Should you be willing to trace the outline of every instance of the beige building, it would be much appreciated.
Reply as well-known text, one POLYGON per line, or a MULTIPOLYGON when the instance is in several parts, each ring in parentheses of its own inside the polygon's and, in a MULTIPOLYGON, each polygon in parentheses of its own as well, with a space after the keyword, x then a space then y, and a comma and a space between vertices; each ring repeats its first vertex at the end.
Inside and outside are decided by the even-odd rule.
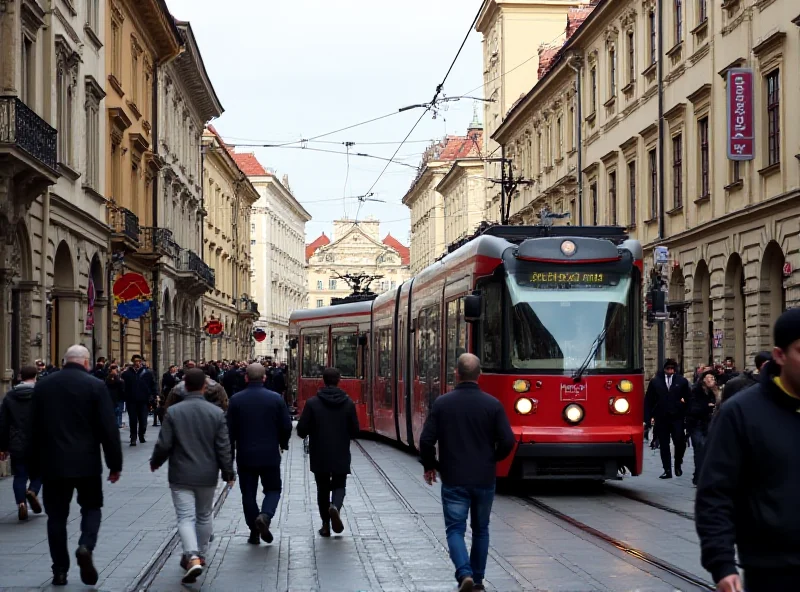
POLYGON ((332 240, 323 234, 307 246, 306 253, 308 260, 308 308, 317 308, 330 305, 332 298, 342 298, 351 294, 351 287, 339 276, 352 275, 381 276, 368 286, 373 292, 378 293, 395 288, 410 277, 409 264, 409 249, 389 234, 381 241, 379 220, 369 219, 357 222, 347 219, 335 221, 332 240))
POLYGON ((483 138, 481 125, 474 120, 465 136, 450 136, 432 145, 425 151, 416 177, 402 201, 411 211, 410 271, 413 276, 444 254, 448 245, 452 243, 448 238, 453 236, 455 240, 471 233, 483 219, 481 203, 485 198, 484 171, 479 172, 476 165, 481 161, 483 138))
POLYGON ((235 161, 233 153, 212 126, 208 126, 203 135, 204 157, 203 161, 204 205, 207 213, 203 232, 204 260, 215 272, 214 289, 207 292, 203 300, 203 326, 207 326, 209 321, 216 320, 222 322, 222 332, 216 335, 204 334, 203 357, 208 360, 245 360, 252 357, 254 341, 252 335, 254 321, 259 317, 258 305, 251 295, 251 208, 258 199, 259 194, 235 161))
MULTIPOLYGON (((672 321, 667 327, 667 355, 679 359, 687 371, 701 363, 733 356, 738 367, 751 366, 754 353, 771 347, 771 325, 784 308, 799 303, 798 274, 800 166, 794 156, 800 147, 800 128, 790 124, 790 106, 800 101, 800 88, 790 82, 800 66, 800 9, 793 0, 675 3, 664 17, 664 195, 659 197, 657 60, 654 1, 601 1, 552 59, 541 79, 513 109, 493 135, 534 182, 529 191, 514 198, 513 211, 521 222, 543 206, 581 213, 584 224, 620 224, 644 244, 649 273, 654 245, 668 246, 671 260, 669 284, 672 321), (755 159, 736 164, 726 156, 726 75, 729 68, 739 66, 754 69, 755 159), (663 239, 659 239, 659 198, 663 197, 663 239), (582 90, 580 98, 571 94, 579 79, 582 90), (563 144, 556 124, 561 116, 563 144)), ((648 370, 655 371, 656 328, 645 331, 648 370)))

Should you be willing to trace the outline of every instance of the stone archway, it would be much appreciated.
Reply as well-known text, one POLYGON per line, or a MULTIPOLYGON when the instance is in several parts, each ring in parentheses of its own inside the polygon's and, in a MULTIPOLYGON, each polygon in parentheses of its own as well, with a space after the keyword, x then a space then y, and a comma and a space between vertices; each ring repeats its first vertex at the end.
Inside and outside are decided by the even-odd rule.
POLYGON ((745 287, 745 279, 742 259, 738 253, 733 253, 728 260, 725 273, 724 300, 724 317, 725 321, 724 350, 725 356, 733 356, 737 368, 744 368, 746 364, 746 301, 744 293, 745 287))
POLYGON ((770 241, 764 250, 761 262, 759 293, 759 309, 760 319, 759 350, 770 350, 772 345, 772 329, 777 319, 786 307, 786 291, 784 286, 783 269, 785 262, 785 256, 779 244, 775 241, 770 241))
POLYGON ((76 286, 72 252, 69 246, 65 241, 61 241, 57 246, 53 260, 53 281, 51 295, 49 332, 51 339, 50 361, 60 366, 63 354, 69 346, 75 344, 78 340, 78 333, 77 320, 79 316, 78 309, 81 296, 76 286))
POLYGON ((10 367, 16 376, 21 367, 32 363, 31 347, 33 343, 43 343, 43 336, 39 333, 33 338, 33 329, 31 325, 32 313, 32 292, 37 283, 33 281, 32 250, 26 225, 21 221, 16 224, 13 246, 7 247, 13 249, 12 258, 16 265, 14 281, 11 292, 11 318, 9 342, 10 346, 10 367))
POLYGON ((695 267, 693 281, 692 313, 694 322, 695 364, 711 364, 713 351, 713 323, 710 293, 710 275, 708 267, 704 260, 700 260, 695 267))

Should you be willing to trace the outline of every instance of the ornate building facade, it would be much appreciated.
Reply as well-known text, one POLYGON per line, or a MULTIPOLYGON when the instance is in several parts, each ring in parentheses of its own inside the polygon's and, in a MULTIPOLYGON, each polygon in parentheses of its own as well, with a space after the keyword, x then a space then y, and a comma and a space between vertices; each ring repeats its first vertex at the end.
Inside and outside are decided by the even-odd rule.
POLYGON ((213 319, 222 323, 222 332, 215 335, 204 334, 202 358, 218 360, 244 360, 253 357, 253 323, 259 316, 258 306, 251 294, 251 209, 259 197, 259 193, 238 166, 232 152, 212 126, 207 126, 202 138, 205 155, 203 161, 204 203, 207 213, 203 230, 204 260, 215 272, 215 281, 213 289, 208 290, 203 300, 203 326, 213 319))
POLYGON ((306 265, 304 254, 305 244, 305 224, 312 218, 292 194, 287 175, 281 181, 271 172, 266 170, 250 152, 233 155, 240 168, 248 177, 260 195, 252 210, 250 228, 250 239, 252 263, 251 292, 259 305, 259 317, 255 323, 256 327, 264 330, 266 336, 263 341, 255 343, 255 355, 281 362, 286 361, 288 344, 288 322, 291 311, 307 307, 307 288, 306 265))
POLYGON ((389 234, 381 241, 379 221, 370 219, 357 222, 346 219, 334 222, 333 240, 329 240, 324 234, 309 245, 305 252, 308 259, 308 308, 317 308, 330 305, 332 298, 348 296, 352 290, 341 276, 350 275, 381 276, 369 285, 372 291, 379 293, 398 286, 410 277, 410 250, 389 234))

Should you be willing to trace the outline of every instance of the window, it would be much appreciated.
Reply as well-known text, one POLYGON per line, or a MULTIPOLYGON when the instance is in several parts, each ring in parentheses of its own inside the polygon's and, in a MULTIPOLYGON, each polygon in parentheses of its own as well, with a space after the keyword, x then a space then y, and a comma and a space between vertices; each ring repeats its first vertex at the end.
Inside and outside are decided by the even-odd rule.
POLYGON ((21 74, 22 78, 21 83, 21 100, 29 106, 33 105, 35 98, 35 74, 36 70, 35 65, 35 42, 23 34, 21 74))
POLYGON ((674 43, 677 44, 682 41, 683 24, 682 15, 682 0, 674 0, 675 28, 674 35, 675 33, 675 38, 674 43))
POLYGON ((710 191, 710 186, 709 179, 710 175, 709 164, 709 121, 707 116, 702 118, 698 122, 698 137, 700 152, 700 197, 705 197, 709 195, 710 191))
POLYGON ((627 43, 628 65, 628 82, 634 82, 636 78, 635 63, 635 39, 633 31, 629 31, 627 35, 627 43))
POLYGON ((467 336, 466 323, 464 317, 463 298, 447 302, 446 354, 445 381, 447 385, 455 385, 455 371, 458 357, 467 351, 467 336))
POLYGON ((707 0, 698 0, 698 23, 700 24, 706 21, 708 17, 707 8, 707 0))
POLYGON ((317 283, 317 290, 323 290, 324 288, 324 284, 323 280, 318 280, 317 283))
POLYGON ((329 290, 336 290, 337 288, 337 280, 335 279, 329 279, 329 290))
POLYGON ((544 165, 544 155, 542 139, 542 134, 540 131, 537 135, 537 151, 538 163, 537 174, 542 172, 544 165))
POLYGON ((135 46, 134 48, 133 46, 131 54, 131 99, 134 104, 138 104, 139 90, 139 55, 135 46))
POLYGON ((741 181, 740 161, 731 161, 731 184, 741 181))
POLYGON ((592 66, 590 70, 590 86, 591 98, 590 96, 591 113, 595 113, 597 109, 597 70, 596 66, 592 66))
POLYGON ((87 24, 94 32, 98 32, 99 18, 99 0, 86 0, 87 6, 87 24))
POLYGON ((650 219, 652 220, 656 219, 658 212, 658 174, 656 148, 652 148, 648 153, 649 190, 650 204, 650 219))
POLYGON ((673 207, 676 209, 683 206, 682 192, 683 180, 682 155, 682 134, 676 134, 672 140, 673 164, 673 207))
POLYGON ((328 347, 327 334, 308 334, 302 336, 303 357, 302 362, 302 377, 317 378, 322 377, 322 372, 327 365, 327 351, 328 347))
POLYGON ((768 165, 778 164, 780 160, 780 83, 779 70, 775 69, 767 75, 766 79, 767 87, 767 105, 768 127, 768 165))
POLYGON ((119 144, 112 144, 111 153, 111 178, 110 182, 111 198, 119 202, 121 197, 120 192, 120 174, 121 170, 120 157, 121 150, 119 144))
POLYGON ((332 365, 340 371, 342 378, 357 378, 357 372, 358 335, 354 333, 339 333, 332 336, 333 346, 333 358, 332 365))
POLYGON ((323 307, 323 300, 321 299, 317 299, 316 302, 316 307, 319 308, 323 307))
POLYGON ((636 223, 637 208, 636 199, 636 165, 635 161, 629 162, 627 167, 628 173, 628 190, 629 212, 629 225, 634 226, 636 223))
POLYGON ((617 58, 615 46, 611 46, 609 50, 609 77, 610 75, 609 83, 610 97, 615 97, 617 93, 617 58))
POLYGON ((612 226, 617 226, 617 178, 616 171, 609 173, 608 180, 609 186, 608 190, 609 196, 610 210, 611 218, 610 222, 612 226))
POLYGON ((476 344, 475 350, 480 352, 483 369, 500 369, 502 365, 503 319, 503 302, 504 296, 503 285, 499 280, 490 279, 479 282, 479 287, 482 293, 482 312, 479 335, 479 344, 476 344))
MULTIPOLYGON (((144 83, 142 104, 143 116, 146 121, 150 121, 150 111, 152 87, 151 82, 151 73, 149 64, 145 61, 144 74, 144 83)), ((184 161, 188 160, 188 155, 184 161)))
POLYGON ((590 186, 591 201, 592 213, 592 223, 595 227, 599 224, 598 205, 598 192, 597 183, 593 182, 590 186))
POLYGON ((250 243, 252 247, 256 245, 256 239, 251 239, 250 243))
POLYGON ((569 128, 570 146, 570 150, 573 151, 575 150, 577 143, 577 131, 578 127, 576 123, 575 107, 570 107, 569 128))
POLYGON ((656 17, 655 13, 652 9, 648 14, 648 28, 649 36, 650 64, 652 65, 656 63, 657 59, 657 49, 656 26, 656 17))
POLYGON ((131 208, 135 210, 139 208, 138 199, 139 195, 138 188, 139 190, 138 167, 136 164, 133 164, 131 168, 130 194, 131 198, 131 208))
POLYGON ((99 174, 99 105, 90 99, 89 89, 87 87, 87 97, 85 113, 86 121, 86 136, 85 140, 86 152, 86 171, 85 184, 94 189, 98 189, 99 174))
POLYGON ((378 341, 377 346, 378 351, 377 372, 378 377, 385 380, 379 380, 376 386, 378 393, 377 401, 382 408, 389 409, 393 408, 392 387, 392 363, 393 337, 391 328, 383 328, 378 331, 377 337, 378 341))
POLYGON ((112 28, 112 70, 111 74, 121 83, 121 24, 115 21, 112 21, 111 30, 112 28))
POLYGON ((557 131, 557 152, 556 157, 560 159, 561 157, 562 159, 564 144, 563 129, 563 125, 561 116, 559 116, 556 123, 557 131))
POLYGON ((72 91, 69 83, 70 75, 63 62, 58 69, 56 81, 56 122, 58 133, 57 153, 59 162, 65 164, 69 164, 71 160, 70 156, 71 146, 71 121, 72 91))
POLYGON ((439 364, 440 342, 440 328, 439 309, 438 305, 420 311, 418 316, 417 339, 417 373, 420 382, 427 384, 430 403, 437 397, 440 380, 440 368, 439 364))

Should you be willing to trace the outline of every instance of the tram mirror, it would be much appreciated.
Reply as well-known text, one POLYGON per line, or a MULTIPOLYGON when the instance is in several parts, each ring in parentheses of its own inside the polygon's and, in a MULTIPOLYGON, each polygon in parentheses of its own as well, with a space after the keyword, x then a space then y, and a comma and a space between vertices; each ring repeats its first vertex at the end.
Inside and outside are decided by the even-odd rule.
POLYGON ((366 346, 368 342, 368 338, 367 334, 361 334, 360 336, 359 334, 358 342, 360 346, 366 346))
POLYGON ((290 349, 296 349, 298 344, 298 340, 295 338, 293 338, 289 340, 289 345, 290 349))
POLYGON ((480 320, 482 309, 482 298, 480 294, 465 295, 464 302, 464 317, 467 322, 475 322, 480 320))

